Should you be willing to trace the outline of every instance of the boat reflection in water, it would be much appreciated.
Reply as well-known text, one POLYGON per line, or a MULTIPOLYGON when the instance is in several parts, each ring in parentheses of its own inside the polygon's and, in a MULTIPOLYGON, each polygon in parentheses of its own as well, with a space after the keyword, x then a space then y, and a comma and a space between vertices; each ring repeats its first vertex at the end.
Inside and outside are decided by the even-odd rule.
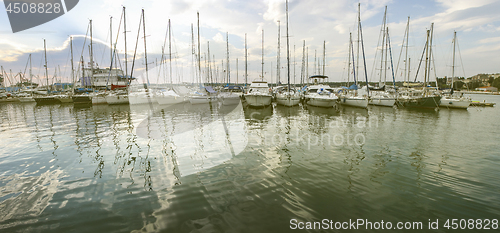
POLYGON ((161 140, 166 141, 166 148, 173 160, 172 162, 175 166, 180 176, 186 176, 200 172, 223 163, 240 153, 245 149, 247 143, 246 130, 242 107, 241 103, 237 105, 227 106, 223 105, 219 102, 193 105, 189 103, 185 103, 177 104, 155 110, 152 114, 148 115, 137 125, 136 132, 138 136, 146 139, 161 140))

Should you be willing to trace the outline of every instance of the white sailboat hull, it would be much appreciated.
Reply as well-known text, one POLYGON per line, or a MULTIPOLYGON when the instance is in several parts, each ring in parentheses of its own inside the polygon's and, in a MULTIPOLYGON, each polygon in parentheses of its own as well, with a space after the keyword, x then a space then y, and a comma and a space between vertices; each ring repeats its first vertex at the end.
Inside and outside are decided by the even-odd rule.
POLYGON ((185 102, 185 98, 181 96, 177 96, 169 95, 170 96, 157 95, 159 96, 155 96, 155 100, 161 105, 171 105, 185 102))
POLYGON ((93 96, 92 99, 92 103, 93 105, 102 104, 107 104, 107 103, 106 99, 104 95, 100 95, 96 96, 93 96))
POLYGON ((336 103, 338 99, 338 98, 315 96, 317 97, 306 97, 306 104, 319 107, 333 107, 336 103))
POLYGON ((276 96, 276 100, 277 104, 283 105, 286 106, 294 106, 299 104, 300 100, 300 96, 298 95, 281 94, 277 94, 276 96))
POLYGON ((222 97, 222 101, 223 105, 234 105, 239 104, 241 100, 240 96, 239 96, 235 94, 235 95, 224 96, 222 97))
POLYGON ((396 99, 394 98, 379 98, 375 97, 370 99, 369 104, 373 105, 382 106, 393 107, 396 101, 396 99))
POLYGON ((262 107, 270 105, 272 100, 272 96, 271 95, 259 94, 249 94, 245 95, 245 97, 246 100, 248 105, 254 107, 262 107))
POLYGON ((439 107, 454 108, 466 109, 470 106, 471 102, 471 101, 466 99, 454 98, 442 97, 441 100, 439 107))
POLYGON ((368 99, 360 97, 340 97, 340 104, 347 106, 358 107, 363 108, 367 108, 368 104, 368 99))
POLYGON ((116 104, 129 104, 129 100, 127 95, 109 95, 105 97, 107 103, 111 105, 116 104))
POLYGON ((144 104, 150 104, 150 103, 154 104, 157 102, 156 99, 151 96, 151 94, 145 93, 139 92, 141 93, 132 93, 128 95, 128 100, 131 105, 144 104))
POLYGON ((191 104, 206 104, 215 101, 217 101, 217 99, 216 97, 208 96, 192 96, 189 100, 191 104))
POLYGON ((19 101, 23 103, 35 102, 36 101, 32 98, 34 97, 18 97, 19 101))

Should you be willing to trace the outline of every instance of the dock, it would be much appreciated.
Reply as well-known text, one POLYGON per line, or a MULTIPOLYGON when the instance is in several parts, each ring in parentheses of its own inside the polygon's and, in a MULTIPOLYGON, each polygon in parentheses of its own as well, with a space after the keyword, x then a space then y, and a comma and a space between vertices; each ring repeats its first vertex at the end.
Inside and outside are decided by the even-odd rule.
POLYGON ((483 101, 484 102, 476 101, 472 101, 470 105, 471 106, 487 107, 492 107, 497 103, 490 103, 483 101))

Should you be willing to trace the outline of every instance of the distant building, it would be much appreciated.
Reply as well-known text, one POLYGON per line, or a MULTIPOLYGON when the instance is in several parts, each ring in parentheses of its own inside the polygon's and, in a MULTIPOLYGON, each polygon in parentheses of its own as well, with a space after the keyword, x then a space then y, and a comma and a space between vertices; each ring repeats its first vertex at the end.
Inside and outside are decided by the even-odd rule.
POLYGON ((485 83, 489 82, 489 76, 485 74, 478 74, 476 75, 471 77, 471 80, 474 81, 483 82, 481 83, 487 82, 485 83))
POLYGON ((476 91, 487 91, 494 92, 498 92, 498 88, 489 86, 486 86, 482 87, 476 88, 476 91))

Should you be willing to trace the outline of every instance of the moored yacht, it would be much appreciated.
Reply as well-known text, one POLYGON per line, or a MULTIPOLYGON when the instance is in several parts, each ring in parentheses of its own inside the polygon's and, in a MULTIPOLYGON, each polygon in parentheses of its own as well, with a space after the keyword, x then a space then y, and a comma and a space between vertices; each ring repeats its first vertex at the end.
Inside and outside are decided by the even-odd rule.
POLYGON ((254 107, 262 107, 267 106, 271 104, 272 98, 271 90, 267 82, 268 81, 253 81, 248 91, 244 96, 246 100, 248 105, 254 107))
POLYGON ((222 104, 225 105, 232 105, 239 104, 241 100, 241 98, 243 94, 243 88, 239 86, 227 86, 223 88, 220 93, 220 99, 222 100, 222 104))
POLYGON ((313 81, 314 84, 305 88, 304 98, 304 102, 309 105, 320 107, 332 107, 337 103, 338 98, 331 87, 325 84, 319 84, 319 79, 326 79, 329 77, 322 75, 316 75, 309 77, 315 81, 313 81))

